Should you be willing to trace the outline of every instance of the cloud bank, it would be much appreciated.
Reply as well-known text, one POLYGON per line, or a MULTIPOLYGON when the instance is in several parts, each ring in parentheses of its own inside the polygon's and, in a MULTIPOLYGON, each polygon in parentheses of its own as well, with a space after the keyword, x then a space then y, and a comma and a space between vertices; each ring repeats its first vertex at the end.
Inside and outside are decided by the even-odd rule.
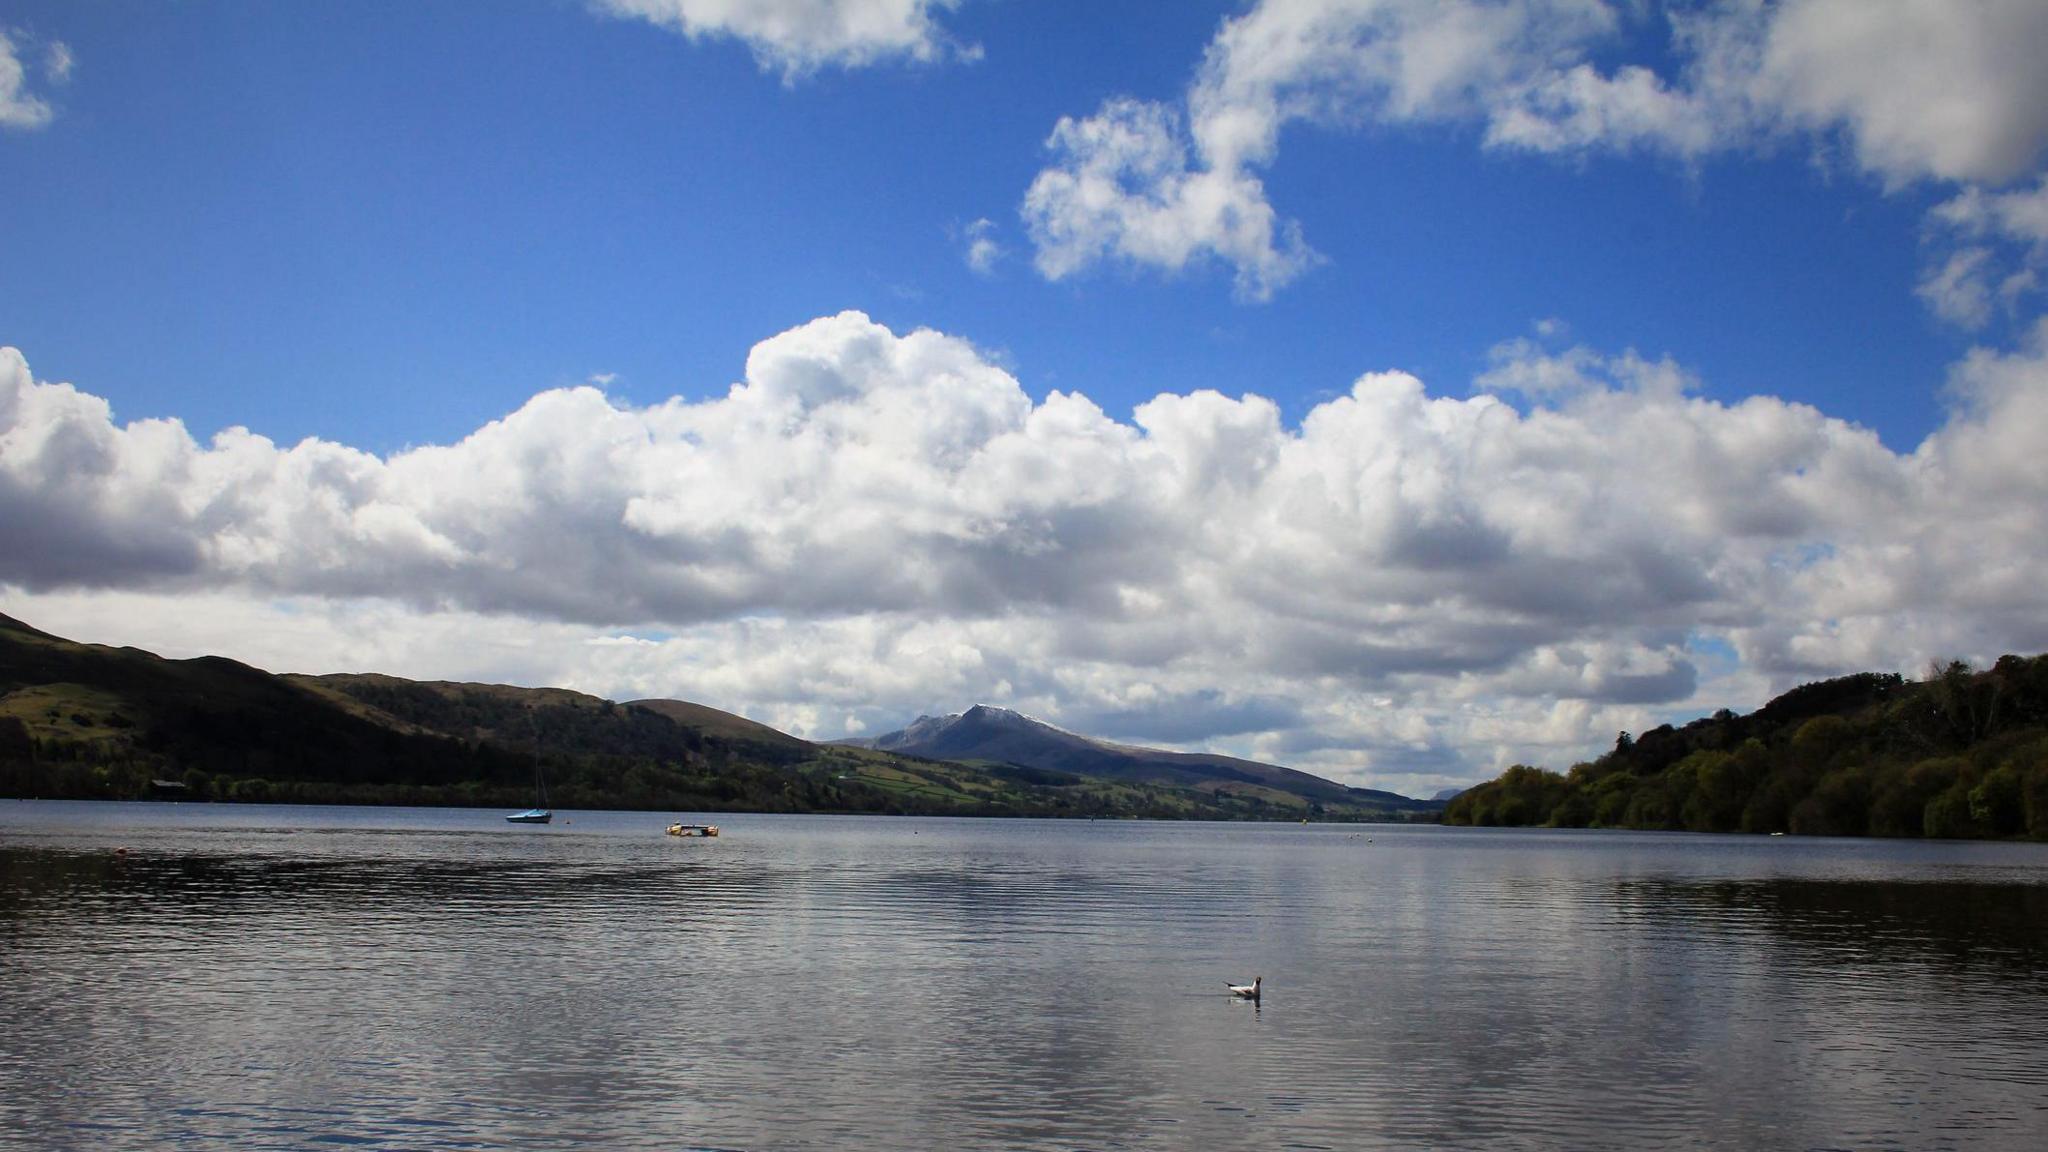
POLYGON ((1403 372, 1370 372, 1289 428, 1268 399, 1203 392, 1158 395, 1120 421, 1077 393, 1034 398, 969 342, 926 329, 899 335, 852 311, 808 323, 758 343, 739 382, 718 399, 629 408, 590 386, 551 390, 457 442, 378 456, 317 438, 284 447, 238 427, 200 443, 177 420, 118 421, 101 398, 34 377, 18 350, 0 352, 0 568, 10 607, 41 626, 183 651, 224 649, 272 667, 494 677, 575 684, 611 695, 684 695, 822 736, 893 726, 918 713, 986 699, 1117 738, 1201 742, 1386 786, 1472 779, 1510 759, 1567 763, 1658 715, 1757 703, 1772 689, 1847 670, 1922 667, 1928 658, 2048 648, 2048 456, 2048 325, 2023 351, 1975 351, 1953 369, 1949 421, 1909 454, 1892 453, 1865 429, 1768 396, 1729 405, 1701 399, 1675 363, 1523 341, 1502 345, 1475 389, 1442 396, 1403 372))
POLYGON ((1560 155, 1636 151, 1691 164, 1716 153, 1771 147, 1795 138, 1819 149, 1844 149, 1860 169, 1892 187, 1921 180, 1997 186, 2032 172, 2048 142, 2048 7, 2031 0, 1883 0, 1795 0, 1649 9, 1608 0, 1262 0, 1250 12, 1223 22, 1183 99, 1171 104, 1115 96, 1091 116, 1061 118, 1047 143, 1053 159, 1028 189, 1022 209, 1042 275, 1056 280, 1106 262, 1177 272, 1197 262, 1231 267, 1240 297, 1261 301, 1315 265, 1317 258, 1297 226, 1271 206, 1257 173, 1276 162, 1283 130, 1292 124, 1476 127, 1489 149, 1560 155), (1605 60, 1624 51, 1665 65, 1605 60))

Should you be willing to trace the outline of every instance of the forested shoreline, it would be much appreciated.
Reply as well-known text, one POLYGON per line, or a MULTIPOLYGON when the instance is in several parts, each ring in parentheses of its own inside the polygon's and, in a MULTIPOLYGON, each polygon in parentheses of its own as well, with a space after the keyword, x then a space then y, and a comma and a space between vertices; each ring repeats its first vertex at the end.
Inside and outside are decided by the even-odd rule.
POLYGON ((1664 726, 1636 736, 1623 732, 1610 752, 1561 773, 1521 764, 1451 800, 1443 819, 1450 824, 1943 838, 2048 838, 2048 656, 2005 656, 1981 671, 1957 660, 1933 668, 1918 682, 1895 674, 1866 673, 1802 685, 1747 716, 1725 711, 1680 727, 1664 726))

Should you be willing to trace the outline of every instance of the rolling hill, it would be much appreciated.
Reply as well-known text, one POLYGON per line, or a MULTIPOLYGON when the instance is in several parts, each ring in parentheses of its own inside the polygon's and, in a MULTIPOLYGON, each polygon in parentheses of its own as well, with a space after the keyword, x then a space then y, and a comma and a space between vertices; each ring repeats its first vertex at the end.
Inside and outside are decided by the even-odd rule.
POLYGON ((730 713, 682 700, 612 701, 564 689, 412 680, 379 674, 277 675, 217 656, 172 661, 138 649, 76 643, 0 615, 0 796, 527 807, 536 758, 545 772, 554 804, 562 808, 1232 819, 1369 818, 1407 812, 1330 793, 1324 801, 1242 782, 1220 789, 1189 773, 1045 771, 1007 762, 962 763, 901 751, 813 743, 730 713))

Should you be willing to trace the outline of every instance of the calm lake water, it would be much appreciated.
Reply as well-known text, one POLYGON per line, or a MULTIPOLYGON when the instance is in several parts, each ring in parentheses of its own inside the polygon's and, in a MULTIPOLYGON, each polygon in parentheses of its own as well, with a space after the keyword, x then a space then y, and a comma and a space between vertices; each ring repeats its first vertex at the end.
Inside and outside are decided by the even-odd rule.
POLYGON ((0 1146, 47 1148, 271 1147, 784 1149, 1979 1148, 2048 1148, 2048 848, 2037 846, 1402 828, 719 816, 723 838, 681 841, 661 834, 672 814, 560 813, 551 828, 507 826, 495 811, 0 802, 0 1146), (1233 1002, 1223 985, 1265 976, 1263 1003, 1233 1002))

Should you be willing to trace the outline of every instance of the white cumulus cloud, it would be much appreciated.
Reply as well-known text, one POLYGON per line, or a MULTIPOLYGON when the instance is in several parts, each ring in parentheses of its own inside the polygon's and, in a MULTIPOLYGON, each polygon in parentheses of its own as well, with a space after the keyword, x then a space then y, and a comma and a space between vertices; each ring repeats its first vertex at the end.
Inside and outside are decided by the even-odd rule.
POLYGON ((1263 300, 1315 263, 1301 230, 1270 204, 1257 172, 1276 162, 1283 130, 1290 124, 1478 125, 1486 147, 1554 154, 1637 150, 1685 161, 1802 138, 1822 148, 1839 138, 1861 168, 1892 186, 1922 179, 1997 185, 2034 171, 2048 134, 2048 6, 2033 0, 1796 0, 1650 8, 1605 0, 1265 0, 1220 26, 1185 97, 1173 104, 1114 97, 1090 117, 1059 120, 1049 142, 1054 161, 1035 178, 1022 205, 1042 274, 1057 280, 1103 262, 1179 271, 1194 260, 1216 260, 1233 268, 1240 296, 1263 300))
POLYGON ((75 63, 75 57, 68 45, 61 42, 52 42, 48 47, 46 54, 46 72, 52 83, 62 84, 68 82, 75 63))
POLYGON ((2048 52, 2048 5, 2029 0, 1796 0, 1770 8, 1756 87, 1760 101, 1794 121, 1823 131, 1838 127, 1849 134, 1862 165, 1893 180, 1932 177, 1951 181, 2000 183, 2030 172, 2048 141, 2048 72, 2039 63, 2048 52))
POLYGON ((1933 214, 1938 221, 1972 237, 1995 237, 2033 246, 2048 246, 2048 175, 2044 175, 2031 187, 2002 192, 1988 192, 1981 188, 1972 187, 1936 208, 1933 214))
POLYGON ((2028 187, 1993 192, 1974 185, 1931 211, 1928 231, 1933 258, 1923 273, 1917 293, 1938 317, 1968 329, 1982 329, 1999 316, 2024 316, 2024 301, 2038 292, 2044 268, 2048 268, 2048 175, 2028 187))
MULTIPOLYGON (((45 127, 54 117, 54 109, 46 99, 31 90, 29 66, 23 63, 24 48, 32 45, 19 34, 0 27, 0 128, 30 130, 45 127)), ((42 68, 43 78, 54 85, 67 82, 73 66, 73 56, 67 45, 53 40, 47 47, 42 68)))
POLYGON ((747 43, 764 68, 778 70, 788 82, 830 66, 853 68, 891 60, 934 61, 952 56, 971 60, 979 55, 978 47, 953 42, 936 23, 933 13, 957 7, 959 0, 595 0, 604 9, 618 16, 642 19, 692 38, 730 37, 747 43))
POLYGON ((995 223, 987 218, 980 218, 968 225, 963 234, 968 246, 965 255, 966 264, 975 272, 985 276, 992 275, 997 264, 1005 254, 1004 248, 994 237, 995 223))
POLYGON ((1769 396, 1718 404, 1672 361, 1520 341, 1501 346, 1475 392, 1440 395, 1404 372, 1369 372, 1291 427, 1263 397, 1164 392, 1120 420, 1076 393, 1034 398, 969 342, 930 330, 899 334, 852 312, 801 325, 755 345, 742 380, 716 399, 627 408, 591 387, 552 389, 457 442, 378 456, 316 438, 286 447, 236 428, 201 443, 175 420, 121 421, 91 393, 34 378, 19 351, 0 351, 0 583, 7 611, 58 631, 309 671, 351 668, 577 686, 612 696, 685 696, 823 737, 987 699, 1102 735, 1218 748, 1419 792, 1520 760, 1566 763, 1658 718, 1760 703, 1763 693, 1822 675, 2048 647, 2048 455, 2048 327, 2017 352, 1973 351, 1946 382, 1950 419, 1911 453, 1891 452, 1869 430, 1769 396))
POLYGON ((1994 253, 1987 247, 1970 247, 1951 252, 1941 266, 1929 269, 1916 290, 1921 299, 1939 317, 1964 328, 1975 329, 1984 327, 1991 320, 1996 289, 1989 283, 1991 263, 1994 253))
POLYGON ((1037 251, 1035 266, 1054 281, 1107 259, 1177 272, 1197 260, 1216 258, 1235 269, 1237 290, 1243 298, 1263 300, 1314 264, 1318 256, 1302 242, 1298 225, 1278 219, 1258 179, 1240 167, 1192 164, 1176 114, 1160 105, 1117 98, 1086 119, 1062 118, 1048 143, 1058 162, 1038 175, 1026 195, 1023 214, 1037 251))

